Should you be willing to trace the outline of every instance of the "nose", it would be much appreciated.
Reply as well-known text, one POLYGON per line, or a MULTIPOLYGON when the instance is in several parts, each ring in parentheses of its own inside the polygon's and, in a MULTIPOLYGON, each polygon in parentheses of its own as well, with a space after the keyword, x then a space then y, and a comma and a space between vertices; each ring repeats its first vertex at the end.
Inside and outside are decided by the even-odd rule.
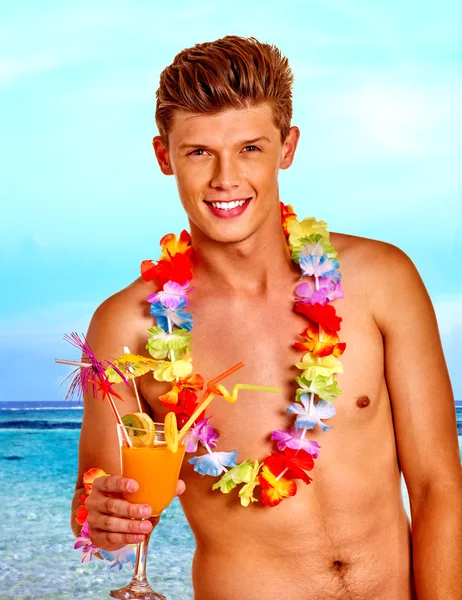
POLYGON ((228 190, 239 187, 241 182, 241 178, 238 166, 234 160, 230 157, 220 157, 216 162, 211 182, 211 186, 215 189, 228 190))

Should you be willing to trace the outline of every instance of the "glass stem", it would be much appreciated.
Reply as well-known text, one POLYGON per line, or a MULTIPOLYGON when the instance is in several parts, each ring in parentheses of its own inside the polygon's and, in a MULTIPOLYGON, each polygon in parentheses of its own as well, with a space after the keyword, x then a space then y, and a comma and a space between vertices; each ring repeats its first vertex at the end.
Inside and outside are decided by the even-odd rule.
POLYGON ((144 541, 138 544, 137 549, 136 556, 136 560, 133 578, 132 579, 132 584, 142 587, 147 586, 148 584, 146 576, 146 564, 149 541, 150 541, 151 533, 146 535, 144 541))

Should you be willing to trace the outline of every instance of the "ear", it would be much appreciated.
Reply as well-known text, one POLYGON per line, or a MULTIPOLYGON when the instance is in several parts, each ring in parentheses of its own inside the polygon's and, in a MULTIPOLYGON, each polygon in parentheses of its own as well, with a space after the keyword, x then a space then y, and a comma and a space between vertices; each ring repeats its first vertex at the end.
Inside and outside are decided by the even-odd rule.
POLYGON ((162 173, 166 175, 173 175, 173 171, 170 160, 169 153, 161 137, 162 136, 154 136, 152 143, 155 155, 162 173))
POLYGON ((292 126, 283 144, 282 149, 280 165, 280 169, 286 169, 291 166, 293 161, 298 142, 300 137, 300 131, 298 127, 292 126))

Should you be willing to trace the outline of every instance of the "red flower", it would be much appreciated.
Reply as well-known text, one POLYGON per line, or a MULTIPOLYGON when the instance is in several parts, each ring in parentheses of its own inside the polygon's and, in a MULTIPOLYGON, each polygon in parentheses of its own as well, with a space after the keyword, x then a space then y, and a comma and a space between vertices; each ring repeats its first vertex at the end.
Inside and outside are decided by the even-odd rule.
POLYGON ((277 479, 265 464, 263 464, 261 473, 258 475, 261 488, 261 495, 262 503, 267 506, 273 507, 277 505, 285 498, 296 495, 297 487, 295 482, 283 477, 277 479))
POLYGON ((309 334, 314 329, 314 323, 316 323, 329 333, 334 333, 340 330, 340 325, 342 318, 337 316, 334 306, 328 304, 324 306, 318 303, 311 305, 301 302, 297 302, 295 305, 295 311, 300 314, 306 317, 310 322, 307 330, 309 334))
POLYGON ((285 475, 288 479, 300 479, 307 484, 311 483, 311 479, 305 472, 313 469, 314 465, 314 461, 312 456, 303 450, 297 450, 289 448, 285 448, 283 452, 272 452, 271 456, 266 458, 264 463, 276 477, 287 468, 285 475))
POLYGON ((173 281, 182 285, 187 281, 192 279, 192 265, 190 257, 184 254, 177 253, 169 259, 161 259, 156 264, 152 261, 146 260, 141 263, 141 275, 145 281, 156 280, 157 284, 161 289, 169 281, 173 281))
POLYGON ((85 505, 80 505, 77 509, 75 514, 78 525, 83 525, 88 515, 88 510, 85 505))
MULTIPOLYGON (((178 395, 178 404, 174 405, 167 402, 161 402, 163 406, 167 406, 170 412, 174 412, 177 416, 177 424, 180 429, 192 415, 198 406, 197 398, 197 394, 189 389, 182 389, 178 395)), ((203 419, 205 415, 205 410, 198 417, 195 421, 203 419)))

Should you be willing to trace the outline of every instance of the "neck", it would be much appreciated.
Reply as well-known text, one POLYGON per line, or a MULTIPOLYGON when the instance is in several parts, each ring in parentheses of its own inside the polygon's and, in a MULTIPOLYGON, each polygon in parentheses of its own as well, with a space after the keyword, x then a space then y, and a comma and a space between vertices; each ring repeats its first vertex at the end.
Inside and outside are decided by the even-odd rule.
POLYGON ((200 281, 206 285, 220 288, 229 293, 235 292, 256 295, 266 294, 288 278, 293 279, 294 275, 294 269, 289 249, 283 231, 280 220, 275 220, 271 223, 267 223, 245 240, 227 243, 215 241, 206 236, 190 222, 192 245, 194 249, 194 263, 195 281, 200 281))

